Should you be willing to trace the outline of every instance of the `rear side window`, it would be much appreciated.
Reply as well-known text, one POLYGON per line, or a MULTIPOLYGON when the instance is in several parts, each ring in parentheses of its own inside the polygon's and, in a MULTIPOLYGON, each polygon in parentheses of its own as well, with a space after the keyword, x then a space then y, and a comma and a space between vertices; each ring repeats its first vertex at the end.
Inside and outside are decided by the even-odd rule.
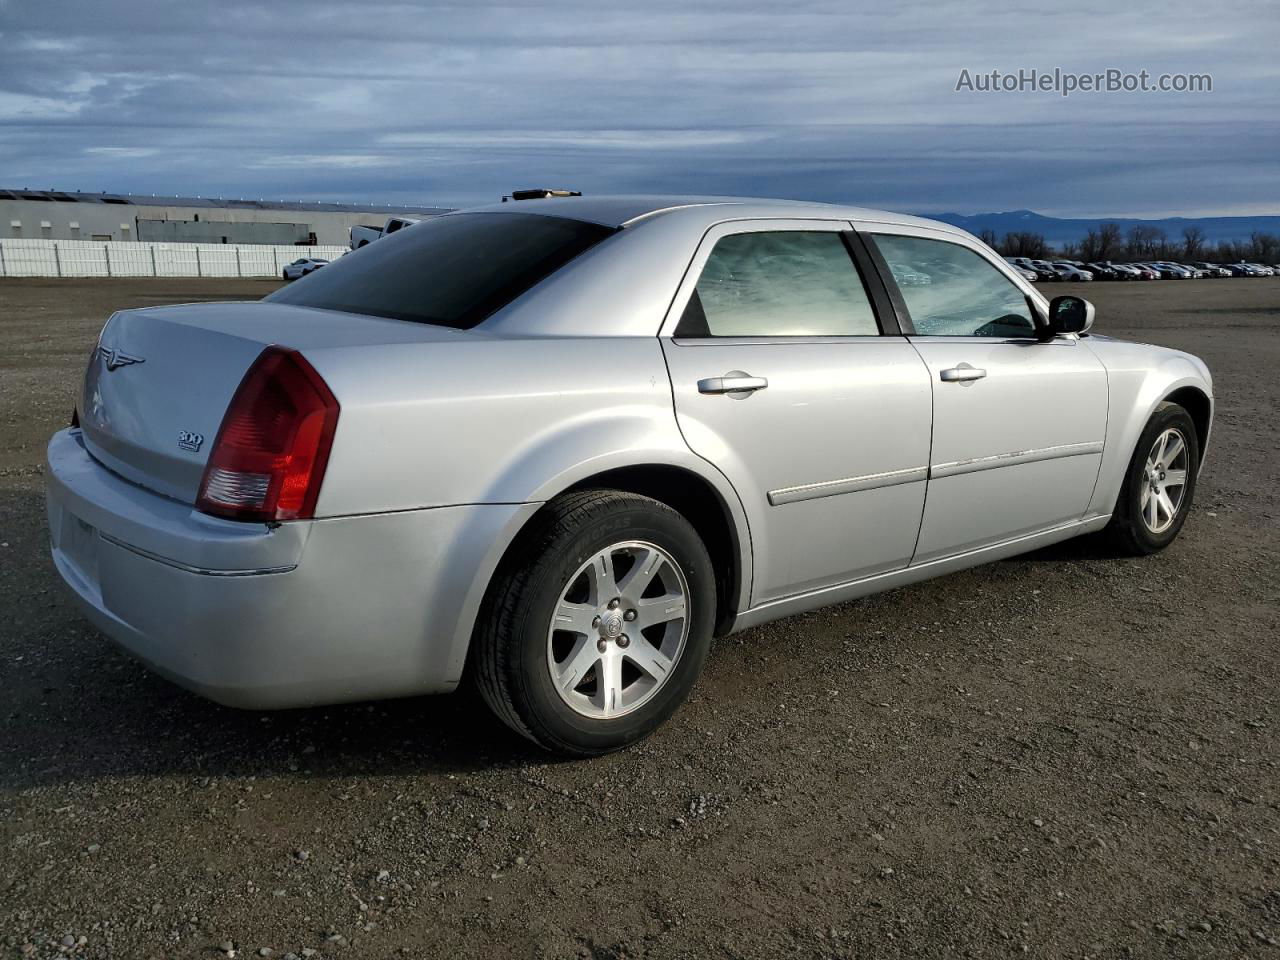
POLYGON ((976 252, 954 243, 932 239, 895 235, 874 235, 874 241, 889 269, 905 303, 916 334, 923 336, 1035 337, 1036 328, 1026 296, 1004 273, 976 252))
POLYGON ((424 221, 342 257, 306 278, 305 282, 274 292, 267 301, 460 328, 471 328, 613 232, 612 228, 569 219, 528 214, 459 214, 424 221))
POLYGON ((865 287, 840 233, 827 231, 774 231, 733 234, 720 239, 712 250, 676 331, 678 337, 719 337, 874 336, 880 333, 865 287))

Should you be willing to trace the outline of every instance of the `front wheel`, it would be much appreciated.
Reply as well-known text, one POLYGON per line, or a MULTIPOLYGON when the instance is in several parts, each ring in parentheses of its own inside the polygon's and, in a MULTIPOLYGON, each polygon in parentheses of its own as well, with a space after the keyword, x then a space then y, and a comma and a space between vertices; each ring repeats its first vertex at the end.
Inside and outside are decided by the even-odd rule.
POLYGON ((1159 552, 1171 544, 1181 530, 1193 500, 1199 466, 1199 447, 1194 423, 1183 406, 1167 402, 1159 405, 1142 433, 1132 458, 1108 529, 1112 542, 1127 553, 1143 555, 1159 552))
POLYGON ((686 700, 707 655, 715 617, 715 579, 707 549, 684 516, 656 500, 620 491, 594 490, 566 495, 549 503, 520 537, 494 578, 473 639, 473 666, 482 696, 504 723, 550 751, 575 756, 597 755, 629 746, 654 732, 686 700))

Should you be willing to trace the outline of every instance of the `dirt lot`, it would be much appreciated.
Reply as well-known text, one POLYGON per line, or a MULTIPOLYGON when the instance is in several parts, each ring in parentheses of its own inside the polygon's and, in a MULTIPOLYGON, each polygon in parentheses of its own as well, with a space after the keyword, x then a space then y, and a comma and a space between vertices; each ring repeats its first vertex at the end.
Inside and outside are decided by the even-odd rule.
POLYGON ((640 749, 592 762, 548 762, 463 696, 270 714, 234 712, 203 701, 143 671, 78 618, 47 560, 40 463, 47 435, 65 424, 92 338, 111 309, 179 300, 257 297, 275 287, 264 281, 0 281, 0 952, 12 956, 217 957, 230 945, 240 956, 929 957, 1280 956, 1280 506, 1280 338, 1280 279, 1091 285, 1099 331, 1192 350, 1214 369, 1219 413, 1196 509, 1177 544, 1159 558, 1115 559, 1087 540, 768 626, 717 643, 692 703, 640 749))

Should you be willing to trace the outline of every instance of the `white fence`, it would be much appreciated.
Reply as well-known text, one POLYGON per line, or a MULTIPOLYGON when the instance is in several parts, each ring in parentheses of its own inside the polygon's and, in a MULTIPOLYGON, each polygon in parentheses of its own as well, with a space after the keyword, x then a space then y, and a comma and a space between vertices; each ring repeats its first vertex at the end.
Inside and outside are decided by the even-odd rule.
POLYGON ((301 257, 334 259, 349 251, 343 246, 298 246, 79 241, 28 239, 0 240, 0 277, 279 277, 284 266, 301 257))

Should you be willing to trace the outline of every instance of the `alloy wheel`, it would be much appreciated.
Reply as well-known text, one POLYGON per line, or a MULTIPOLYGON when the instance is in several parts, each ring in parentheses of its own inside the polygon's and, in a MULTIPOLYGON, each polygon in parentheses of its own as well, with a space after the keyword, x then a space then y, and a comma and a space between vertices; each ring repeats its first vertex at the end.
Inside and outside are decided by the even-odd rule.
POLYGON ((687 642, 689 631, 689 590, 684 572, 668 552, 651 542, 625 540, 601 550, 580 566, 562 589, 547 635, 547 667, 558 696, 577 713, 595 719, 611 719, 634 711, 653 698, 672 675, 687 642))
POLYGON ((1187 445, 1185 436, 1178 428, 1170 428, 1163 431, 1154 442, 1145 464, 1140 509, 1144 525, 1153 533, 1161 534, 1172 525, 1184 501, 1187 479, 1187 445))

